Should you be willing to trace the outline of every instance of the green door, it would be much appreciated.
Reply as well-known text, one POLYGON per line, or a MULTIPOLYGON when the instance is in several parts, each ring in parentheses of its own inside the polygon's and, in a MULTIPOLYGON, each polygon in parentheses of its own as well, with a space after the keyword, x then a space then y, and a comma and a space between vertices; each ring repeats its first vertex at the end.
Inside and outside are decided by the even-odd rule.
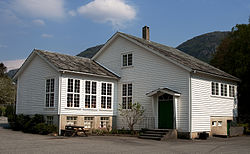
POLYGON ((172 100, 170 101, 159 101, 158 106, 158 128, 161 129, 173 129, 173 102, 172 100))

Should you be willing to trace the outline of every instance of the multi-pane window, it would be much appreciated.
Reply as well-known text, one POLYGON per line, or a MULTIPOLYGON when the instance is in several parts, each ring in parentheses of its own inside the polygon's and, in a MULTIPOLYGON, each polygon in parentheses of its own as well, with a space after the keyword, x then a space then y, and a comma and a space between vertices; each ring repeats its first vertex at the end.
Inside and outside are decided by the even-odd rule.
POLYGON ((110 83, 102 83, 101 86, 101 108, 106 109, 111 109, 112 103, 112 84, 110 83))
POLYGON ((222 121, 218 121, 218 126, 222 126, 222 121))
POLYGON ((212 126, 217 126, 217 121, 212 121, 212 126))
POLYGON ((94 121, 94 117, 84 117, 84 128, 93 128, 94 121))
POLYGON ((46 123, 49 125, 53 125, 53 116, 47 116, 46 119, 46 123))
POLYGON ((122 57, 122 66, 125 66, 123 67, 128 66, 132 66, 133 62, 132 63, 133 59, 132 53, 128 53, 130 54, 123 54, 122 57))
POLYGON ((109 117, 101 117, 100 122, 100 126, 101 128, 105 128, 109 127, 109 117))
POLYGON ((221 84, 221 96, 227 96, 227 84, 221 84))
POLYGON ((229 97, 235 97, 235 89, 233 85, 229 85, 229 97))
POLYGON ((96 108, 96 96, 97 82, 91 81, 85 81, 85 108, 96 108))
POLYGON ((80 105, 80 80, 74 79, 68 79, 67 95, 67 107, 79 107, 80 105))
POLYGON ((46 82, 46 101, 45 103, 46 107, 54 107, 54 94, 55 80, 53 79, 47 79, 46 82))
POLYGON ((77 123, 77 116, 67 116, 67 125, 76 125, 77 123))
POLYGON ((213 82, 211 83, 212 91, 212 95, 219 95, 219 84, 215 82, 213 82))
POLYGON ((122 109, 131 109, 132 105, 132 84, 123 84, 122 87, 122 109))

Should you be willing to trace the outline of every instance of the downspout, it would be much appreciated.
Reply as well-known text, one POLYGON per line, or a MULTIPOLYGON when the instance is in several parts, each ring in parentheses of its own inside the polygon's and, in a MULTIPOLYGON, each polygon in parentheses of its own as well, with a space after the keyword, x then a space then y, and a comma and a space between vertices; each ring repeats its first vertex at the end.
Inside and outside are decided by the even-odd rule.
MULTIPOLYGON (((189 124, 190 135, 190 139, 192 139, 192 89, 191 76, 192 76, 190 72, 189 83, 189 122, 190 126, 189 124)), ((196 71, 192 71, 195 73, 196 73, 196 71)))
POLYGON ((59 90, 58 97, 59 98, 58 101, 58 134, 61 135, 61 85, 62 81, 61 83, 62 75, 62 73, 60 73, 58 83, 59 81, 58 86, 59 90))

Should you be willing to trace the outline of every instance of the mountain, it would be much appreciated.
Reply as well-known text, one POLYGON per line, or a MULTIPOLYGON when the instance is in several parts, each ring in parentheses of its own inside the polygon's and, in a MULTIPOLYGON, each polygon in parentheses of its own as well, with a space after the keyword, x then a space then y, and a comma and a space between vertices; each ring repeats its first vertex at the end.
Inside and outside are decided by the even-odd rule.
MULTIPOLYGON (((201 60, 208 63, 211 60, 212 56, 216 51, 217 46, 218 46, 223 39, 230 33, 228 32, 222 32, 216 31, 214 32, 208 33, 197 36, 177 46, 177 50, 178 49, 201 60)), ((102 44, 92 47, 91 47, 83 51, 76 56, 91 58, 105 45, 103 44, 102 44)))
POLYGON ((201 60, 208 63, 211 60, 212 56, 216 51, 216 49, 222 40, 227 36, 228 36, 229 32, 222 32, 217 31, 209 33, 208 33, 201 35, 195 37, 183 43, 176 47, 178 49, 201 60))
POLYGON ((99 45, 96 46, 92 47, 91 47, 83 51, 76 56, 78 56, 82 57, 91 58, 105 45, 103 44, 99 45))

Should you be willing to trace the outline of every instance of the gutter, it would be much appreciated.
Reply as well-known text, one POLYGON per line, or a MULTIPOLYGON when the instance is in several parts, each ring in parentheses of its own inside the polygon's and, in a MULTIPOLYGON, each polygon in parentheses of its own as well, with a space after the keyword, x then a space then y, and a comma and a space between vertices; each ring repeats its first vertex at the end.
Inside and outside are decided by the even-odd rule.
POLYGON ((192 88, 191 79, 191 75, 190 73, 189 82, 189 125, 190 135, 190 139, 192 139, 192 88))

